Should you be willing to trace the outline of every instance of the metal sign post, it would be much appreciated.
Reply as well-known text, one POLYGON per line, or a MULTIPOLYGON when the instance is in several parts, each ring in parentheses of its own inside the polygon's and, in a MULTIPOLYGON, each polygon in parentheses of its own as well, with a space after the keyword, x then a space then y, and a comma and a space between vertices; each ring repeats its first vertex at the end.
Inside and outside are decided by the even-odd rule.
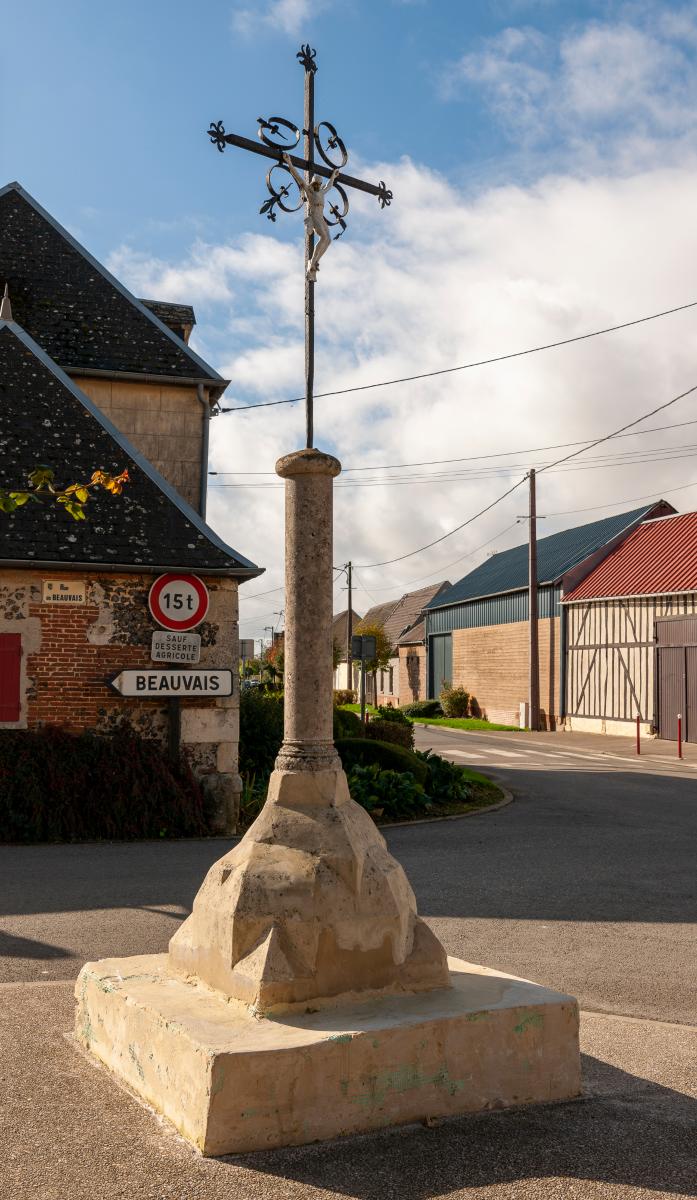
POLYGON ((365 669, 365 664, 376 657, 377 649, 375 636, 371 635, 367 636, 356 635, 351 638, 351 655, 353 659, 360 659, 361 667, 360 701, 361 711, 360 718, 364 731, 366 724, 365 669))

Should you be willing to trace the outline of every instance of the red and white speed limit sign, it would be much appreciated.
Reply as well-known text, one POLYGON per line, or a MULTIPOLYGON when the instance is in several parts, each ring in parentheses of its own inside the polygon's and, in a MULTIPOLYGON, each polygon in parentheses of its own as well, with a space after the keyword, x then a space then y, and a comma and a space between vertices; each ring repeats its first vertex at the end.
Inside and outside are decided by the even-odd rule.
POLYGON ((188 631, 205 619, 209 603, 209 595, 207 589, 201 580, 193 575, 166 574, 158 578, 153 584, 149 593, 149 608, 153 617, 163 628, 173 631, 188 631))

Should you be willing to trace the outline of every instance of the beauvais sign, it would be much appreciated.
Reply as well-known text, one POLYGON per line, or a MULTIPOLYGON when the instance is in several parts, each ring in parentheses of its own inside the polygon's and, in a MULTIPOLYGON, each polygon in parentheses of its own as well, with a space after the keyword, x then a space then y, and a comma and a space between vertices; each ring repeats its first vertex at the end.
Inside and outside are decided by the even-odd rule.
POLYGON ((199 697, 203 696, 222 697, 233 695, 233 675, 231 669, 167 669, 146 669, 125 669, 109 682, 113 688, 123 696, 136 696, 142 698, 199 697))

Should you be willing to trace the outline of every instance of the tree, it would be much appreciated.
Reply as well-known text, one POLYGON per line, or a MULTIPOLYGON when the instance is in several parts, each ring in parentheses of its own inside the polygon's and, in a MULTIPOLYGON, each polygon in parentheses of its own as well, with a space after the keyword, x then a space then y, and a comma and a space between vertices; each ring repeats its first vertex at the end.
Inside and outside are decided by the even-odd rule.
POLYGON ((345 649, 340 646, 338 642, 334 639, 332 648, 333 652, 332 657, 333 669, 335 672, 340 663, 344 661, 345 649))
POLYGON ((373 701, 377 704, 377 671, 386 669, 394 653, 393 647, 382 625, 375 623, 366 624, 361 621, 354 632, 363 636, 374 636, 376 641, 376 652, 375 657, 365 662, 365 670, 372 675, 373 683, 373 701))
POLYGON ((54 485, 54 470, 45 466, 39 466, 29 474, 29 487, 22 489, 14 489, 0 488, 0 512, 13 513, 29 501, 39 503, 47 501, 54 501, 64 507, 64 511, 76 520, 85 520, 85 507, 91 497, 91 489, 101 488, 114 495, 121 494, 124 484, 130 481, 127 469, 116 476, 112 476, 100 469, 94 471, 89 482, 71 484, 62 489, 54 485))

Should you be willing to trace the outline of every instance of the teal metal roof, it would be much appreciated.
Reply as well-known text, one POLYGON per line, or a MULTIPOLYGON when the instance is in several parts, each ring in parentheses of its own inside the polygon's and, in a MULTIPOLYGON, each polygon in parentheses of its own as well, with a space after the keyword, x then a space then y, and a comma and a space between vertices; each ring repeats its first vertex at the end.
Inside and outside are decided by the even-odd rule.
MULTIPOLYGON (((538 580, 540 585, 558 582, 571 569, 619 535, 632 529, 656 508, 656 501, 641 508, 609 517, 538 539, 538 580)), ((438 609, 464 601, 528 588, 528 542, 493 555, 473 571, 454 584, 450 589, 441 593, 426 607, 430 610, 438 609)))

